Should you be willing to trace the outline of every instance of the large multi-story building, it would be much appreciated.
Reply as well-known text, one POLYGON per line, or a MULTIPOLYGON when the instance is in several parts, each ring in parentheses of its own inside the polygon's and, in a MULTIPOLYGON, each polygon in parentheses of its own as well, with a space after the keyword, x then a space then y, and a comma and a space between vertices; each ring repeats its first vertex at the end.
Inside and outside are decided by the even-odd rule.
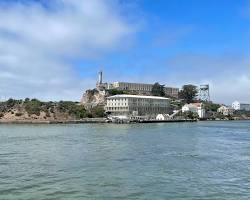
POLYGON ((171 97, 178 98, 179 96, 179 88, 169 87, 164 87, 164 91, 166 96, 171 97))
MULTIPOLYGON (((101 91, 106 90, 113 89, 125 91, 129 91, 129 92, 133 93, 133 92, 140 95, 151 95, 152 87, 153 89, 153 84, 141 83, 120 82, 108 83, 103 83, 103 74, 101 70, 98 75, 97 88, 97 89, 101 91)), ((169 87, 165 87, 164 85, 164 91, 166 96, 169 97, 178 98, 179 88, 169 87)))
MULTIPOLYGON (((139 83, 120 82, 113 82, 115 83, 111 84, 110 88, 120 90, 127 91, 136 92, 140 94, 146 95, 150 95, 153 87, 153 84, 139 83)), ((171 97, 178 98, 179 88, 169 87, 164 87, 164 91, 166 95, 167 96, 171 97)))
POLYGON ((232 108, 236 110, 250 111, 250 104, 244 103, 238 102, 240 101, 236 101, 232 103, 232 108))
POLYGON ((121 115, 124 116, 155 116, 160 113, 163 114, 168 113, 169 111, 170 106, 170 102, 169 98, 151 96, 129 95, 114 95, 116 96, 111 96, 107 98, 107 102, 106 105, 105 110, 115 116, 121 115))
POLYGON ((140 83, 136 83, 120 82, 115 82, 112 84, 113 88, 122 90, 137 91, 141 91, 150 92, 152 89, 152 85, 150 84, 140 83))

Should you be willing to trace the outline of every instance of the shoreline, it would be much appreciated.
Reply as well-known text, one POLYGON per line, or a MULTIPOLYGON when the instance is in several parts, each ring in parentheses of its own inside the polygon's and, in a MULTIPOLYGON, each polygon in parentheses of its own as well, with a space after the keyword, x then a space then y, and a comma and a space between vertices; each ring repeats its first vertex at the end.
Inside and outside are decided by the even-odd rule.
POLYGON ((77 120, 0 120, 0 124, 76 124, 93 123, 106 123, 106 118, 85 118, 87 119, 77 120))
MULTIPOLYGON (((97 124, 97 123, 101 124, 105 123, 120 124, 125 124, 124 122, 122 123, 118 123, 107 121, 107 119, 105 118, 85 118, 87 119, 75 120, 0 120, 0 125, 3 124, 97 124)), ((141 124, 146 123, 144 124, 153 123, 184 123, 203 122, 211 122, 230 121, 250 121, 250 119, 246 119, 228 120, 223 120, 225 119, 217 120, 201 120, 187 119, 184 119, 180 120, 154 120, 136 121, 132 121, 126 124, 141 123, 141 124)))

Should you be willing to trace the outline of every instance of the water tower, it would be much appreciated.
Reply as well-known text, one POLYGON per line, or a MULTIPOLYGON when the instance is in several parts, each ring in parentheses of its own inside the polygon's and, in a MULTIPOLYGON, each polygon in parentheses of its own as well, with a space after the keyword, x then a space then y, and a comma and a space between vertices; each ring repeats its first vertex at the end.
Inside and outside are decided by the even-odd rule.
POLYGON ((209 85, 207 84, 203 85, 200 85, 199 96, 200 96, 200 100, 203 101, 209 102, 210 100, 210 98, 209 85))

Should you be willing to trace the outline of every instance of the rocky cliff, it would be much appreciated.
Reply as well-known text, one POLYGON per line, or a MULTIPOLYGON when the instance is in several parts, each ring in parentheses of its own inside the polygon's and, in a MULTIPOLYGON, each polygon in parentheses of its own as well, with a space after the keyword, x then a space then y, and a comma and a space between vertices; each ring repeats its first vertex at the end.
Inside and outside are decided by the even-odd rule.
POLYGON ((89 108, 94 107, 100 105, 105 105, 106 101, 106 97, 105 92, 96 90, 97 89, 92 89, 94 90, 87 90, 83 95, 81 100, 81 104, 85 106, 85 108, 89 108))

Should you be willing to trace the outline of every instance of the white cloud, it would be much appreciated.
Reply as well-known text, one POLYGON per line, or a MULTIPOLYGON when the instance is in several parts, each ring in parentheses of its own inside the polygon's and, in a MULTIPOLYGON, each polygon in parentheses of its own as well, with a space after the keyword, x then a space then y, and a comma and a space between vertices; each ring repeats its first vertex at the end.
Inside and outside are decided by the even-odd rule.
POLYGON ((81 80, 74 68, 67 60, 70 59, 95 57, 109 51, 115 50, 125 40, 133 35, 134 27, 122 17, 119 11, 120 7, 116 1, 94 0, 54 0, 47 9, 39 3, 35 2, 27 4, 19 3, 13 3, 6 6, 0 6, 0 98, 7 97, 23 98, 27 96, 53 100, 66 99, 70 99, 79 100, 82 91, 94 83, 96 81, 87 79, 81 80))
POLYGON ((172 81, 181 86, 182 84, 191 83, 199 85, 202 84, 210 84, 211 99, 216 102, 230 104, 235 100, 246 102, 250 102, 250 62, 249 55, 240 54, 235 52, 234 53, 220 54, 215 55, 201 54, 190 54, 180 55, 168 60, 168 64, 174 69, 173 74, 170 74, 170 76, 175 77, 175 82, 173 79, 172 81))

